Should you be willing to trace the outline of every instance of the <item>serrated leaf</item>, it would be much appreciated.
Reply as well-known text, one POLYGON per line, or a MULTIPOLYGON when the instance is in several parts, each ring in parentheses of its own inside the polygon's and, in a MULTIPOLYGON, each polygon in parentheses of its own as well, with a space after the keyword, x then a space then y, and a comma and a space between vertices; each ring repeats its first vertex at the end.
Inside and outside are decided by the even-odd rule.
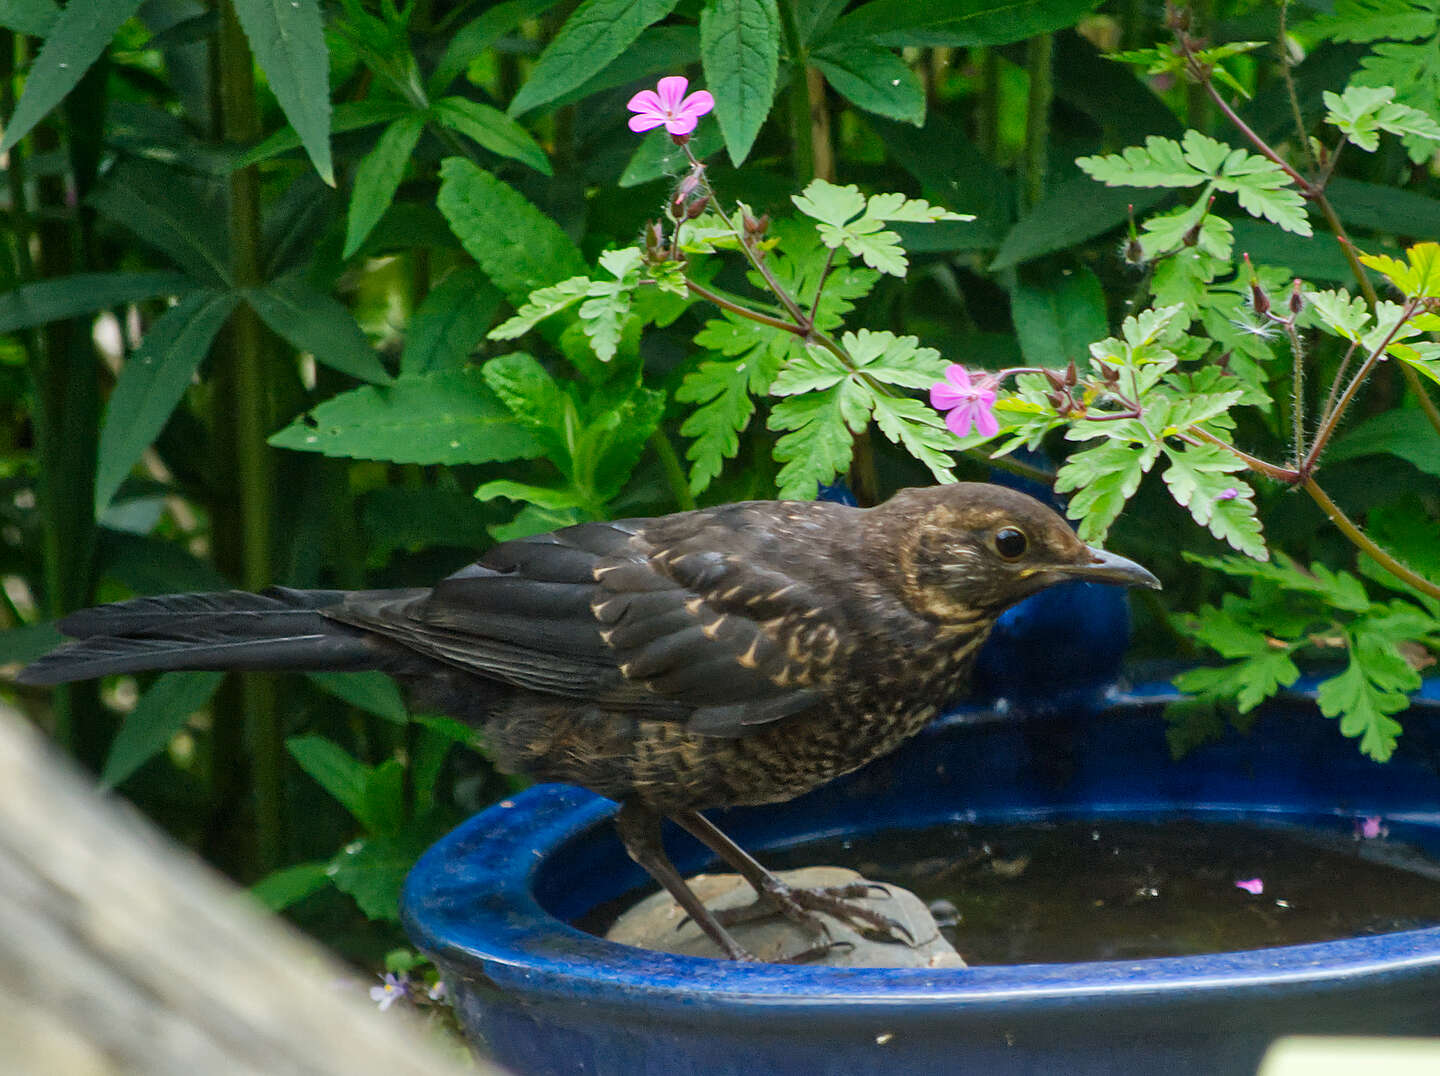
POLYGON ((931 222, 943 220, 962 221, 974 218, 896 194, 878 194, 866 199, 855 185, 839 186, 817 178, 811 182, 800 195, 793 195, 792 200, 802 213, 820 222, 817 229, 822 242, 832 250, 844 246, 851 254, 862 258, 872 269, 902 277, 909 266, 898 234, 883 228, 885 221, 931 222))
POLYGON ((736 456, 739 446, 739 434, 746 429, 755 409, 752 393, 766 393, 779 365, 772 363, 767 371, 754 369, 758 360, 729 362, 707 361, 686 375, 675 395, 677 401, 701 404, 681 425, 681 434, 694 439, 685 454, 692 462, 689 482, 692 495, 702 492, 720 472, 724 461, 736 456))
POLYGON ((141 696, 120 727, 110 747, 100 778, 101 786, 114 787, 122 783, 145 763, 163 751, 191 714, 205 707, 218 688, 224 676, 221 672, 169 672, 158 678, 141 696))
POLYGON ((1101 542, 1129 499, 1137 491, 1144 474, 1153 465, 1160 451, 1159 444, 1132 445, 1116 440, 1106 440, 1098 445, 1072 454, 1058 472, 1054 489, 1058 493, 1075 491, 1067 506, 1067 516, 1078 521, 1077 533, 1085 542, 1101 542))
POLYGON ((714 111, 732 163, 738 167, 748 155, 755 138, 770 111, 776 88, 779 56, 780 20, 775 0, 713 0, 701 10, 699 22, 701 58, 708 88, 716 101, 714 111))
POLYGON ((1185 671, 1173 679, 1175 686, 1185 692, 1215 698, 1233 698, 1240 713, 1248 713, 1283 688, 1291 686, 1300 677, 1300 671, 1292 659, 1288 648, 1258 651, 1245 659, 1226 666, 1199 668, 1185 671))
POLYGON ((863 110, 919 127, 924 124, 926 112, 925 92, 917 75, 903 59, 890 50, 877 45, 859 42, 837 42, 811 52, 811 61, 840 95, 863 110))
POLYGON ((588 276, 575 276, 553 285, 535 290, 513 316, 494 328, 488 335, 488 339, 499 340, 515 339, 530 331, 541 321, 573 306, 588 295, 592 282, 588 276))
POLYGON ((1208 179, 1208 175, 1187 161, 1179 143, 1172 139, 1150 135, 1142 147, 1128 146, 1118 154, 1077 158, 1076 165, 1093 178, 1110 186, 1124 186, 1178 188, 1198 186, 1208 179))
POLYGON ((394 121, 380 137, 375 146, 361 161, 356 170, 354 187, 349 205, 346 236, 342 257, 349 258, 361 245, 392 202, 424 128, 424 114, 415 113, 394 121))
POLYGON ((447 158, 442 165, 438 205, 465 248, 512 303, 520 307, 534 289, 587 273, 587 267, 579 250, 554 220, 544 214, 514 189, 463 158, 447 158))
POLYGON ((774 458, 783 464, 776 478, 780 499, 814 500, 820 484, 829 484, 850 465, 854 435, 865 428, 873 397, 853 381, 846 380, 825 392, 815 392, 783 399, 772 410, 767 423, 770 430, 785 431, 775 444, 774 458))
POLYGON ((158 437, 210 349, 212 341, 239 301, 235 293, 206 291, 192 293, 158 319, 123 367, 107 406, 100 435, 95 478, 94 501, 97 518, 103 512, 142 453, 158 437))
POLYGON ((232 0, 235 12, 259 64, 287 119, 299 136, 320 177, 329 185, 335 185, 329 139, 330 114, 329 57, 318 0, 290 0, 278 3, 273 0, 232 0))
POLYGON ((242 292, 245 299, 268 326, 300 351, 312 353, 318 362, 358 379, 378 384, 388 383, 391 379, 349 310, 331 296, 315 289, 298 276, 290 276, 242 292))
POLYGON ((1361 339, 1367 331, 1371 319, 1368 307, 1363 297, 1352 297, 1343 289, 1322 291, 1304 292, 1305 310, 1309 320, 1335 335, 1353 341, 1361 339))
POLYGON ((1440 297, 1440 243, 1422 242, 1406 248, 1406 260, 1402 261, 1387 255, 1376 255, 1360 254, 1360 260, 1363 264, 1380 272, 1407 298, 1429 298, 1440 297))
POLYGON ((555 510, 586 507, 586 498, 572 486, 553 487, 502 479, 483 483, 475 492, 476 499, 483 501, 499 498, 504 498, 534 505, 543 509, 555 510))
POLYGON ((771 394, 777 396, 793 396, 808 392, 827 390, 849 376, 851 372, 837 357, 820 345, 812 344, 802 353, 793 357, 780 371, 770 386, 771 394))
POLYGON ((885 384, 914 389, 926 389, 943 379, 948 363, 935 348, 920 347, 915 336, 897 336, 890 332, 861 329, 857 332, 844 332, 841 343, 859 369, 866 377, 885 384))
POLYGON ((103 51, 121 25, 139 9, 141 0, 72 0, 58 14, 49 28, 49 33, 25 81, 24 93, 5 125, 0 153, 7 153, 74 88, 103 51))
POLYGON ((269 438, 269 445, 322 453, 329 456, 427 464, 462 464, 538 458, 545 454, 545 447, 528 428, 516 421, 492 391, 477 368, 465 368, 401 377, 387 387, 366 386, 335 396, 269 438))
POLYGON ((441 125, 465 135, 490 152, 500 156, 517 160, 547 176, 553 175, 553 169, 544 151, 529 133, 506 114, 490 106, 460 96, 450 96, 434 102, 430 111, 441 125))
POLYGON ((1001 45, 1072 26, 1096 6, 1094 0, 872 0, 841 18, 821 40, 871 41, 886 46, 965 47, 1001 45))
POLYGON ((937 481, 945 483, 954 481, 952 453, 956 444, 955 438, 935 411, 920 401, 909 397, 890 397, 877 394, 874 398, 873 415, 876 425, 889 440, 903 447, 916 459, 925 464, 937 481))
POLYGON ((548 458, 567 476, 572 476, 571 444, 574 430, 580 425, 580 419, 573 401, 544 367, 529 354, 513 353, 488 360, 481 370, 485 381, 517 421, 529 429, 545 447, 548 458))
POLYGON ((503 0, 483 12, 448 37, 444 51, 428 83, 428 91, 433 96, 443 93, 475 58, 525 21, 540 15, 556 5, 559 0, 503 0))
POLYGON ((400 365, 401 375, 416 375, 463 366, 483 340, 502 300, 500 293, 477 266, 463 266, 450 273, 425 298, 408 325, 400 365))
POLYGON ((1378 148, 1378 133, 1384 132, 1434 141, 1440 139, 1440 124, 1418 109, 1394 102, 1396 90, 1390 86, 1371 87, 1349 86, 1341 95, 1326 91, 1323 96, 1327 108, 1326 121, 1339 128, 1355 146, 1371 153, 1378 148))
POLYGON ((1162 477, 1176 502, 1189 510, 1196 522, 1239 551, 1262 561, 1268 558, 1253 500, 1254 492, 1248 484, 1233 476, 1245 466, 1234 454, 1213 445, 1203 444, 1186 447, 1182 450, 1165 445, 1169 465, 1162 477))
POLYGON ((1364 658, 1352 640, 1349 665, 1341 673, 1321 682, 1317 690, 1317 704, 1325 716, 1339 719, 1340 729, 1347 737, 1360 739, 1360 751, 1377 761, 1387 761, 1393 752, 1402 727, 1390 715, 1402 712, 1409 707, 1409 698, 1405 693, 1380 686, 1373 680, 1364 658))
POLYGON ((679 0, 586 0, 567 19, 540 57, 529 77, 514 98, 508 111, 510 116, 517 117, 551 101, 586 82, 624 52, 647 27, 670 14, 679 0))

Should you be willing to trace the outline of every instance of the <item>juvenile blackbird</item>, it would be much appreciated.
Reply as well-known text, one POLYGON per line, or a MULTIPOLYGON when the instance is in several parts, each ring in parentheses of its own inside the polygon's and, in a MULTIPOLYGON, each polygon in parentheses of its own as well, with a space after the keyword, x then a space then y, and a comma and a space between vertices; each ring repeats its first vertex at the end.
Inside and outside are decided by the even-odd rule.
POLYGON ((811 923, 817 909, 880 928, 893 925, 834 893, 788 889, 701 815, 703 808, 786 801, 889 751, 926 724, 965 684, 976 652, 1002 610, 1049 585, 1074 580, 1159 587, 1157 578, 1133 561, 1086 546, 1058 515, 1032 498, 998 486, 966 483, 905 491, 869 510, 824 502, 747 502, 660 517, 589 523, 502 544, 432 588, 351 592, 286 589, 147 597, 77 612, 59 624, 70 641, 23 670, 23 683, 55 683, 148 669, 383 670, 410 686, 424 702, 479 726, 502 768, 544 780, 574 783, 622 803, 616 824, 627 850, 731 958, 749 957, 687 887, 663 850, 659 822, 667 815, 711 848, 756 888, 758 904, 811 923))

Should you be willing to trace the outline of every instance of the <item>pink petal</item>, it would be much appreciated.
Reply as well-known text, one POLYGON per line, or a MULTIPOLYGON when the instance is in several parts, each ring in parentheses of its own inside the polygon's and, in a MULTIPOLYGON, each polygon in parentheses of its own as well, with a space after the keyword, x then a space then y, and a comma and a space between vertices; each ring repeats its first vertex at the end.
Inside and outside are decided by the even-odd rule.
POLYGON ((680 105, 688 87, 688 79, 683 76, 669 76, 660 80, 657 85, 657 90, 661 106, 668 114, 674 114, 680 105))
POLYGON ((708 91, 701 90, 690 94, 679 104, 676 115, 699 117, 711 112, 714 107, 714 98, 708 91))
POLYGON ((968 371, 961 365, 952 363, 945 368, 944 376, 948 381, 962 389, 971 389, 971 381, 968 371))
POLYGON ((1264 884, 1261 878, 1258 877, 1250 879, 1238 880, 1234 883, 1237 888, 1240 888, 1253 895, 1260 895, 1264 890, 1264 884))
POLYGON ((933 385, 930 390, 930 401, 932 406, 938 410, 947 411, 962 404, 969 397, 966 392, 947 382, 940 382, 933 385))
MULTIPOLYGON (((996 435, 999 431, 999 425, 998 420, 989 406, 977 406, 975 413, 975 423, 978 431, 988 437, 996 435)), ((993 405, 993 393, 991 402, 993 405)))
POLYGON ((667 123, 666 119, 662 116, 650 114, 640 114, 630 118, 628 125, 631 130, 638 133, 648 131, 667 123))
POLYGON ((969 434, 972 423, 972 417, 968 408, 963 405, 950 411, 946 417, 946 426, 958 437, 964 438, 969 434))
POLYGON ((697 118, 690 116, 673 116, 665 121, 666 131, 672 135, 687 135, 694 130, 698 122, 697 118))
POLYGON ((638 92, 627 102, 627 109, 637 112, 649 112, 660 114, 664 112, 664 107, 658 95, 652 90, 647 89, 638 92))

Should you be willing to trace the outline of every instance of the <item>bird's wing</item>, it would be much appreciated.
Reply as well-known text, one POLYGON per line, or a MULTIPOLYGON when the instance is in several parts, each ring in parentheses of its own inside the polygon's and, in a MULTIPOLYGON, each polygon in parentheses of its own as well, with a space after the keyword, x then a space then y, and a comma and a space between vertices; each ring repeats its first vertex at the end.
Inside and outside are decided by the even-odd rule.
POLYGON ((752 542, 735 531, 736 512, 748 506, 729 507, 670 517, 585 524, 496 546, 475 564, 444 580, 424 599, 385 606, 347 604, 326 614, 378 632, 407 647, 473 673, 540 693, 579 700, 653 719, 682 721, 692 732, 734 737, 811 708, 819 701, 801 667, 773 637, 778 619, 812 607, 806 589, 765 564, 752 542))

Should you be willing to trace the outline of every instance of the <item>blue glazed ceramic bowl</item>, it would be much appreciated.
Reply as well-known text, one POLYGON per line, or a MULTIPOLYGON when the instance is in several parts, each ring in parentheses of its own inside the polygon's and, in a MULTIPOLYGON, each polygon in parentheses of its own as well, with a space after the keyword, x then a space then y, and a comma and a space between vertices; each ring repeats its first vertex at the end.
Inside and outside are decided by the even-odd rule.
MULTIPOLYGON (((412 937, 441 966, 467 1028, 499 1061, 520 1073, 673 1074, 771 1073, 1042 1074, 1252 1074, 1270 1040, 1286 1032, 1440 1034, 1440 928, 1200 957, 935 970, 746 965, 650 953, 602 941, 567 924, 644 881, 607 825, 615 805, 573 787, 535 787, 469 820, 425 854, 407 881, 403 914, 412 937)), ((1036 715, 963 709, 938 722, 899 752, 789 805, 717 813, 717 821, 747 847, 760 853, 822 838, 955 821, 1093 817, 1329 820, 1345 832, 1354 816, 1383 815, 1394 839, 1440 854, 1440 682, 1430 682, 1406 718, 1401 750, 1386 766, 1368 762, 1303 695, 1271 705, 1250 736, 1235 735, 1172 762, 1158 708, 1171 695, 1168 686, 1051 698, 1036 715)), ((704 850, 677 836, 671 850, 686 872, 706 866, 704 850)))

